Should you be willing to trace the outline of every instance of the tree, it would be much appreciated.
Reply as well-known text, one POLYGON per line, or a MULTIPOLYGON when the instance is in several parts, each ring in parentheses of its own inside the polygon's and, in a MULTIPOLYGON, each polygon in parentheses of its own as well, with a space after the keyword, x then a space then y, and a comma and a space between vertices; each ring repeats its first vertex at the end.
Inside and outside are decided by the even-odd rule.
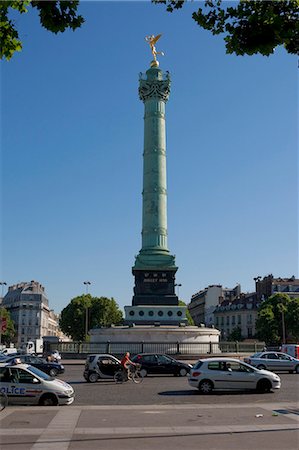
MULTIPOLYGON (((188 325, 194 325, 194 322, 188 309, 187 307, 186 312, 186 317, 188 321, 188 325)), ((186 303, 184 301, 180 300, 179 301, 179 306, 186 306, 186 303)))
MULTIPOLYGON (((193 12, 192 17, 198 25, 207 30, 211 31, 213 35, 225 34, 224 40, 226 43, 226 52, 230 54, 234 53, 238 55, 251 55, 257 53, 268 56, 273 53, 277 46, 283 45, 289 54, 298 54, 299 48, 299 0, 283 0, 269 1, 259 0, 255 1, 249 0, 240 0, 236 6, 232 6, 221 0, 210 0, 204 2, 204 8, 199 8, 197 12, 193 12)), ((172 12, 183 7, 185 0, 152 0, 154 3, 167 4, 167 11, 172 12)))
POLYGON ((241 328, 238 326, 234 328, 228 337, 228 340, 231 341, 242 341, 243 339, 241 331, 241 328))
POLYGON ((77 10, 79 1, 45 1, 23 0, 9 0, 5 1, 0 1, 0 35, 1 47, 0 51, 1 59, 6 58, 8 61, 16 51, 22 51, 22 44, 14 22, 9 17, 13 11, 23 14, 28 12, 28 7, 34 8, 38 9, 41 25, 48 30, 54 33, 63 32, 68 28, 74 30, 81 26, 84 21, 83 17, 77 14, 77 10))
POLYGON ((123 315, 116 302, 112 297, 111 299, 104 297, 93 297, 89 294, 83 295, 73 298, 67 306, 62 310, 60 320, 60 328, 66 335, 71 336, 74 341, 81 341, 85 339, 85 333, 86 313, 88 317, 88 329, 102 326, 107 327, 113 324, 117 325, 122 322, 123 315))
POLYGON ((1 343, 8 345, 12 340, 15 335, 15 331, 14 324, 13 320, 10 318, 10 314, 5 307, 0 307, 0 317, 4 319, 6 319, 6 330, 1 332, 1 343))
POLYGON ((256 324, 257 334, 259 338, 269 344, 271 343, 276 344, 283 342, 285 336, 290 341, 297 341, 299 338, 299 298, 290 298, 287 294, 279 293, 270 297, 262 303, 259 309, 256 324))

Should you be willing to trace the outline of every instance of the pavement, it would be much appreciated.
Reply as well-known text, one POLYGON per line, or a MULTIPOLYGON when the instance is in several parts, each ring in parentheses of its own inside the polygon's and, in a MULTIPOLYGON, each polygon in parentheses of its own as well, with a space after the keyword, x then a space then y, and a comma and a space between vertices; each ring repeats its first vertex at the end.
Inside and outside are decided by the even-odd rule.
POLYGON ((175 405, 111 405, 44 407, 8 407, 0 413, 0 436, 1 450, 77 450, 86 449, 125 450, 139 447, 143 450, 159 447, 164 450, 188 449, 247 450, 254 448, 289 450, 299 450, 299 404, 291 402, 285 403, 266 403, 260 402, 241 405, 226 404, 200 405, 193 404, 175 405))

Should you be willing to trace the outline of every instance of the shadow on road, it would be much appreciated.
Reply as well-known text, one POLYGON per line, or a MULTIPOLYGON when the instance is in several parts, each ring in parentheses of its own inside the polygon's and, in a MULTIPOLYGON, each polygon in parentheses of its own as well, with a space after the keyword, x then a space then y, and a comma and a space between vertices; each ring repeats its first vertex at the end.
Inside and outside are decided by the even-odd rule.
MULTIPOLYGON (((237 395, 248 396, 255 395, 258 393, 254 390, 250 391, 218 391, 212 391, 210 394, 206 395, 196 390, 175 390, 173 391, 163 391, 158 393, 158 395, 165 396, 192 396, 196 395, 207 396, 219 396, 230 395, 228 396, 237 395)), ((267 393, 263 393, 266 394, 273 394, 272 390, 271 392, 267 393)))

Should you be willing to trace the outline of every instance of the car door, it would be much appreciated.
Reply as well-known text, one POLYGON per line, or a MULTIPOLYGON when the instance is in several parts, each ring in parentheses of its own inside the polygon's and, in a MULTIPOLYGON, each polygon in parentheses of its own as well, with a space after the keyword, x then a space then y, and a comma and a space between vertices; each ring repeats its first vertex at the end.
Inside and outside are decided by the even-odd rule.
POLYGON ((278 355, 280 364, 280 370, 286 370, 284 371, 294 370, 294 363, 291 357, 288 355, 281 353, 276 354, 278 355))
POLYGON ((240 362, 232 361, 225 364, 225 377, 227 380, 227 387, 230 389, 254 389, 256 386, 256 380, 255 371, 249 367, 245 365, 240 362))
POLYGON ((275 354, 274 352, 272 353, 268 353, 265 362, 266 360, 267 369, 272 370, 270 371, 280 370, 281 366, 282 366, 278 356, 276 352, 275 354))
POLYGON ((175 367, 172 359, 165 355, 157 355, 158 369, 160 374, 173 374, 175 371, 175 367))
POLYGON ((143 369, 144 368, 150 374, 157 374, 161 373, 159 371, 160 369, 158 363, 158 359, 156 355, 152 354, 153 355, 143 355, 141 359, 141 364, 143 369))
POLYGON ((107 356, 99 358, 97 363, 99 370, 101 378, 112 378, 117 370, 118 370, 120 366, 118 362, 112 358, 107 356))
POLYGON ((9 403, 14 404, 36 404, 39 398, 42 391, 40 381, 32 374, 23 369, 15 367, 9 367, 6 376, 6 381, 3 385, 7 387, 6 392, 9 399, 9 403))

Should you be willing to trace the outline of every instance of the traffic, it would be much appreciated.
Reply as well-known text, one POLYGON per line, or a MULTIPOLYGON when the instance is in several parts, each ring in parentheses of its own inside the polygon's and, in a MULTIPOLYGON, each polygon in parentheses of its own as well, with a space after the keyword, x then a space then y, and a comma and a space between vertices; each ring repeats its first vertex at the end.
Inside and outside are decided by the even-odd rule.
MULTIPOLYGON (((209 394, 213 391, 239 391, 254 390, 259 393, 263 393, 280 390, 281 386, 281 378, 273 371, 258 367, 245 361, 226 357, 202 358, 192 365, 183 361, 179 361, 169 355, 142 353, 133 356, 131 360, 127 353, 123 359, 119 359, 113 355, 107 354, 96 354, 88 355, 82 372, 82 379, 89 383, 101 382, 110 379, 118 382, 123 368, 125 376, 121 378, 121 383, 131 380, 140 382, 147 377, 164 376, 173 376, 182 378, 181 385, 196 390, 201 394, 209 394), (129 371, 134 366, 138 366, 138 377, 129 371), (128 371, 123 366, 123 360, 128 363, 128 371)), ((57 364, 31 355, 17 355, 14 357, 8 356, 0 361, 0 392, 8 398, 8 405, 32 405, 47 406, 70 405, 75 401, 75 392, 71 382, 65 373, 65 367, 58 363, 63 368, 60 373, 50 374, 46 364, 57 364), (33 362, 45 364, 42 370, 33 362), (63 375, 66 381, 61 380, 57 375, 63 375)))

